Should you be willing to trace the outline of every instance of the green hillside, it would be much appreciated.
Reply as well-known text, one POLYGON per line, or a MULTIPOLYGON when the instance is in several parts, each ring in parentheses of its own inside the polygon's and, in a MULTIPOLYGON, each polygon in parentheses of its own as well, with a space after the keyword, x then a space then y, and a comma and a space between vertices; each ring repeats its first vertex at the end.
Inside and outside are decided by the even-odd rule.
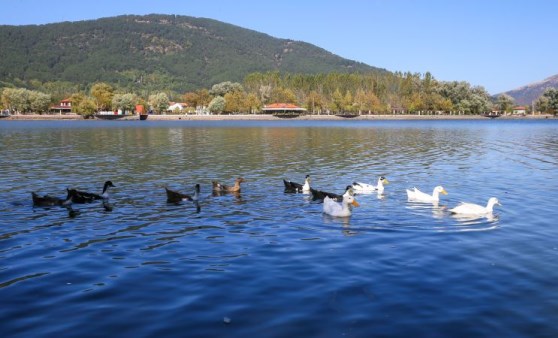
POLYGON ((344 59, 325 50, 307 43, 277 38, 251 30, 209 19, 168 15, 134 16, 130 15, 87 21, 25 26, 0 26, 0 80, 5 83, 38 81, 42 82, 61 81, 85 85, 100 81, 111 83, 121 88, 155 90, 168 89, 181 92, 211 85, 224 81, 241 81, 248 73, 272 71, 310 74, 336 72, 387 72, 358 62, 344 59))

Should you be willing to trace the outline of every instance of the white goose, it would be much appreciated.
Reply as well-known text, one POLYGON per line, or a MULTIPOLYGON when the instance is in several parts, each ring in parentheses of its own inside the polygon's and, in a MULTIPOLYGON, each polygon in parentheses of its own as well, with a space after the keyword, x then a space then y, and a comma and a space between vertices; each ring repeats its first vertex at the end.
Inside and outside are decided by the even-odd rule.
POLYGON ((360 205, 350 194, 347 193, 343 195, 343 199, 341 203, 335 202, 337 201, 326 196, 323 203, 323 212, 331 216, 338 217, 346 217, 351 216, 352 212, 350 205, 357 207, 360 205))
POLYGON ((390 184, 389 183, 389 182, 385 177, 381 176, 381 178, 380 176, 376 185, 367 184, 365 183, 355 182, 351 185, 355 193, 362 193, 360 194, 366 193, 370 193, 374 192, 383 193, 384 189, 384 185, 390 184))
POLYGON ((439 193, 447 195, 447 191, 441 186, 436 186, 433 190, 432 195, 422 192, 418 189, 416 187, 410 190, 406 189, 408 200, 416 202, 423 202, 432 203, 439 202, 439 193))
POLYGON ((463 215, 482 215, 489 214, 493 212, 494 205, 501 205, 497 198, 491 197, 488 201, 486 207, 480 205, 469 203, 462 203, 455 207, 449 210, 451 213, 463 215))

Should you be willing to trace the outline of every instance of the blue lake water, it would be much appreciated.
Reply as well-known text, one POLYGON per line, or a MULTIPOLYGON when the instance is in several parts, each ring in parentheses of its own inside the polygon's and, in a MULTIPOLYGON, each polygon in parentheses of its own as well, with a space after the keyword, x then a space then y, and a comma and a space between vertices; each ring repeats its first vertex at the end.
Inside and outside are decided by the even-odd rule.
POLYGON ((489 120, 467 121, 293 121, 200 122, 196 121, 58 121, 40 122, 0 121, 0 333, 2 337, 175 336, 200 337, 367 337, 375 336, 422 337, 558 337, 558 120, 521 121, 489 120), (323 216, 322 205, 303 194, 285 194, 282 178, 302 183, 306 174, 311 174, 313 187, 339 193, 353 181, 374 183, 381 174, 390 180, 383 195, 356 195, 359 206, 348 220, 323 216), (100 203, 73 206, 80 213, 72 218, 66 209, 32 207, 31 191, 63 197, 67 187, 99 192, 107 179, 117 187, 111 191, 112 211, 106 211, 100 203), (484 204, 493 195, 502 203, 489 218, 465 219, 453 217, 447 210, 462 201, 484 204), (441 184, 448 192, 437 206, 407 202, 405 189, 415 187, 427 192, 441 184), (167 205, 164 186, 190 194, 199 182, 203 196, 198 209, 190 202, 167 205), (238 175, 246 179, 240 195, 211 195, 211 180, 231 184, 238 175))

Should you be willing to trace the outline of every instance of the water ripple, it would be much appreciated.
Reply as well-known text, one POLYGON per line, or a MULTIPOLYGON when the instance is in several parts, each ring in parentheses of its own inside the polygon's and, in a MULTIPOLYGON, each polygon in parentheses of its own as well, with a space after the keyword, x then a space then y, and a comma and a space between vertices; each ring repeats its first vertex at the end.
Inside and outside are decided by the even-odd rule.
POLYGON ((557 184, 558 129, 553 121, 522 124, 507 121, 361 122, 312 123, 302 121, 248 124, 174 122, 145 124, 133 122, 77 123, 1 124, 0 166, 0 291, 5 307, 0 313, 5 336, 83 335, 103 331, 120 335, 259 336, 263 331, 272 336, 388 335, 499 336, 555 336, 553 310, 558 303, 552 282, 558 275, 552 264, 558 259, 557 229, 553 224, 557 184), (300 182, 310 173, 315 188, 340 193, 353 181, 375 183, 379 175, 390 180, 383 195, 356 195, 360 205, 350 218, 335 218, 322 214, 323 205, 304 194, 285 194, 282 178, 300 182), (97 192, 108 178, 116 184, 111 196, 112 211, 105 210, 101 203, 72 206, 80 214, 72 215, 64 208, 32 208, 30 191, 63 196, 69 186, 97 192), (462 201, 483 204, 494 195, 504 204, 487 217, 459 218, 447 211, 462 201), (437 205, 408 202, 405 190, 415 186, 426 192, 441 183, 449 193, 437 205), (164 186, 191 194, 196 183, 201 184, 202 198, 198 203, 166 204, 164 186), (212 179, 230 184, 238 175, 247 178, 240 195, 211 193, 212 179))

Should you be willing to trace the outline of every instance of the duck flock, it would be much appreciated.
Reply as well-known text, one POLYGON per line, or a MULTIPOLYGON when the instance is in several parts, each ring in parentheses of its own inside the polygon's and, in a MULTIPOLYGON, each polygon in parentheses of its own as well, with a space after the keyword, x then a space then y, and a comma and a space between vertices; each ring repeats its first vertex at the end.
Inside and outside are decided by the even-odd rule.
MULTIPOLYGON (((355 195, 375 193, 381 195, 389 181, 383 176, 379 177, 376 184, 371 184, 355 182, 347 186, 343 194, 337 194, 315 189, 310 186, 311 178, 307 174, 304 183, 298 183, 283 179, 285 193, 298 193, 311 194, 314 201, 323 201, 323 213, 335 217, 351 217, 354 207, 358 207, 359 203, 355 200, 355 195)), ((79 204, 90 203, 100 200, 106 211, 112 211, 112 207, 109 201, 109 188, 116 187, 111 181, 105 181, 101 194, 82 191, 75 189, 67 189, 67 198, 60 198, 47 195, 41 196, 32 191, 33 206, 45 207, 60 206, 68 208, 71 217, 80 213, 72 208, 72 204, 79 204)), ((496 197, 490 197, 486 206, 470 203, 462 203, 448 210, 453 214, 471 217, 482 216, 492 214, 495 205, 501 205, 496 197)), ((440 200, 440 194, 447 195, 447 191, 441 186, 436 186, 431 194, 425 193, 416 188, 406 190, 408 200, 412 202, 437 204, 440 200)), ((200 185, 196 183, 193 194, 186 194, 165 188, 167 202, 176 204, 185 201, 191 201, 195 203, 199 211, 200 185)), ((224 193, 238 194, 241 190, 241 183, 245 182, 244 178, 240 177, 235 180, 233 185, 226 185, 216 181, 212 181, 212 191, 217 194, 224 193)))

